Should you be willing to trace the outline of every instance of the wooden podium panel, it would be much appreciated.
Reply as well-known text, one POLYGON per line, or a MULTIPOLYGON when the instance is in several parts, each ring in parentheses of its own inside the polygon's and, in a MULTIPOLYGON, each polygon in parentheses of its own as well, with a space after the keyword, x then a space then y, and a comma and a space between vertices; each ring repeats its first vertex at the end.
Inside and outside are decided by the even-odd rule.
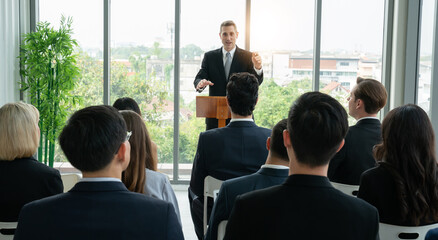
POLYGON ((231 114, 228 108, 226 97, 218 96, 196 96, 196 117, 213 118, 218 119, 218 128, 225 127, 225 123, 226 119, 231 118, 231 114))

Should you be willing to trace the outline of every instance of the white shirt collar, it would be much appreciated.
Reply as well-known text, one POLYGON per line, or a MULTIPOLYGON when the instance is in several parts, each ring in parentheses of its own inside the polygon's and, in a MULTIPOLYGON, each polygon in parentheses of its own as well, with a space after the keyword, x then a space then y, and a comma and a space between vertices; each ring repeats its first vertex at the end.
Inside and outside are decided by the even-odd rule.
POLYGON ((379 118, 375 117, 365 117, 358 119, 357 122, 364 119, 374 119, 379 120, 379 118))
POLYGON ((247 121, 252 122, 253 122, 255 121, 251 118, 239 118, 237 119, 231 119, 230 122, 247 121))
POLYGON ((80 182, 122 182, 121 180, 117 178, 107 177, 98 177, 94 178, 83 178, 78 181, 80 182))
MULTIPOLYGON (((230 52, 231 58, 233 58, 235 52, 237 47, 235 46, 230 52)), ((223 59, 226 59, 226 55, 227 51, 223 48, 225 47, 222 47, 223 59)))
POLYGON ((267 164, 265 164, 261 166, 261 168, 265 168, 280 169, 288 169, 290 168, 282 165, 267 164))

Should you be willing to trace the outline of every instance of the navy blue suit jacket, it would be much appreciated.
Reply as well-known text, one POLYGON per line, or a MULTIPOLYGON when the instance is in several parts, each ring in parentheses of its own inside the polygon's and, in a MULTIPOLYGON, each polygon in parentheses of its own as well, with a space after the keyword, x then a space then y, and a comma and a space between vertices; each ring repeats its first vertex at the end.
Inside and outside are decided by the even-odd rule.
POLYGON ((266 188, 241 195, 236 198, 235 204, 228 222, 225 239, 271 239, 305 239, 310 240, 331 239, 348 240, 352 239, 361 240, 379 239, 378 233, 379 221, 377 209, 364 201, 345 194, 334 188, 326 177, 309 175, 290 175, 282 185, 266 188))
POLYGON ((259 170, 266 160, 268 152, 266 148, 266 141, 271 133, 270 129, 259 127, 252 121, 236 121, 229 124, 223 128, 209 130, 201 133, 199 139, 197 150, 194 161, 193 166, 190 183, 190 190, 197 196, 203 198, 204 178, 209 175, 220 180, 226 180, 254 173, 259 170))
POLYGON ((438 238, 438 228, 434 228, 436 229, 432 229, 428 231, 426 235, 425 240, 437 240, 438 238))
POLYGON ((238 195, 260 189, 282 184, 288 176, 289 170, 287 169, 261 168, 260 170, 253 174, 225 181, 222 185, 218 196, 214 204, 212 212, 210 217, 209 226, 207 231, 206 240, 211 239, 217 239, 217 229, 220 222, 224 220, 228 220, 236 198, 238 195))
POLYGON ((346 137, 345 138, 345 144, 342 149, 338 152, 330 162, 328 172, 328 176, 331 181, 346 184, 355 185, 359 185, 361 173, 375 166, 376 162, 373 156, 373 147, 382 141, 381 134, 381 122, 377 119, 364 119, 359 121, 358 121, 356 125, 350 127, 346 137))
POLYGON ((182 229, 178 221, 172 204, 137 193, 130 192, 121 182, 78 182, 69 192, 32 202, 24 206, 20 214, 18 225, 14 239, 18 240, 23 239, 138 239, 183 239, 182 229))

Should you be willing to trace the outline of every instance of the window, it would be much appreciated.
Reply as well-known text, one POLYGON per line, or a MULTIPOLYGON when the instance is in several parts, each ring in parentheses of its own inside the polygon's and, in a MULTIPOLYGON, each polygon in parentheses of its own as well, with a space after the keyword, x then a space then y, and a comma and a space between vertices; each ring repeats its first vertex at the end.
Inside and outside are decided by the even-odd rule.
MULTIPOLYGON (((341 102, 348 112, 348 103, 347 98, 356 84, 356 80, 357 76, 364 76, 380 80, 381 78, 381 68, 384 15, 384 7, 385 1, 375 0, 324 0, 322 6, 321 49, 321 66, 320 91, 330 94, 341 102), (334 77, 325 77, 323 73, 328 70, 335 71, 342 69, 343 74, 334 77), (331 84, 334 80, 345 84, 341 91, 334 92, 331 84), (369 18, 361 17, 357 14, 373 12, 373 17, 369 18)), ((350 125, 355 123, 354 119, 350 117, 349 121, 350 125)))
POLYGON ((417 102, 417 104, 430 114, 429 110, 430 108, 431 81, 432 65, 433 34, 433 26, 434 12, 436 1, 430 0, 423 0, 423 4, 421 24, 421 34, 419 71, 417 102))
POLYGON ((158 152, 158 169, 172 178, 173 174, 173 145, 174 141, 173 134, 174 104, 173 90, 174 80, 173 76, 174 36, 174 1, 170 0, 156 1, 132 0, 111 0, 111 95, 111 105, 119 97, 130 97, 136 100, 140 106, 141 112, 151 138, 157 144, 158 152))
MULTIPOLYGON (((103 86, 102 82, 103 76, 103 63, 102 59, 103 47, 103 1, 97 1, 77 0, 73 5, 71 1, 63 0, 39 0, 39 12, 40 21, 46 21, 56 28, 58 28, 60 23, 61 15, 73 17, 73 38, 77 40, 79 45, 76 51, 78 55, 78 63, 79 67, 82 71, 80 80, 78 78, 78 83, 72 94, 79 96, 83 99, 78 105, 71 108, 71 113, 82 108, 93 105, 98 105, 103 104, 103 86)), ((67 161, 57 143, 55 149, 55 162, 67 161)))
POLYGON ((314 9, 314 1, 286 0, 279 0, 274 2, 267 0, 252 1, 251 8, 251 51, 256 51, 262 56, 264 80, 259 90, 259 100, 254 112, 254 118, 257 124, 262 127, 271 128, 280 120, 287 117, 288 111, 293 101, 303 93, 312 90, 313 49, 314 9))

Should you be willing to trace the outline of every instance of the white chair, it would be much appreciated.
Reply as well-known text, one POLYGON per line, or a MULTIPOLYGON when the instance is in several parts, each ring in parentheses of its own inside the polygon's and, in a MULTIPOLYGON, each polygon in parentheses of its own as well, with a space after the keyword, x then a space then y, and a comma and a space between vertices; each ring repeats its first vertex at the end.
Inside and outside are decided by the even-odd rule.
POLYGON ((0 222, 0 240, 11 240, 15 237, 14 236, 13 234, 8 234, 8 232, 14 229, 16 229, 17 225, 17 222, 0 222))
POLYGON ((68 192, 81 178, 82 177, 78 174, 74 173, 69 173, 67 174, 61 174, 61 178, 63 183, 64 188, 64 192, 68 192))
POLYGON ((207 176, 204 180, 204 202, 203 219, 203 223, 204 235, 206 234, 207 228, 207 213, 208 197, 210 197, 214 199, 216 199, 219 190, 221 186, 223 181, 217 179, 210 176, 207 176))
POLYGON ((383 223, 379 223, 379 235, 381 240, 390 240, 409 239, 413 239, 424 240, 427 232, 431 229, 438 228, 438 223, 436 224, 412 227, 406 226, 400 226, 387 224, 383 223))
POLYGON ((227 223, 228 222, 227 220, 223 220, 223 222, 222 220, 218 226, 218 235, 217 240, 223 240, 223 239, 225 235, 227 223))
POLYGON ((339 183, 333 182, 331 182, 332 186, 337 189, 346 194, 351 196, 356 197, 358 193, 359 187, 359 185, 351 185, 339 183))

